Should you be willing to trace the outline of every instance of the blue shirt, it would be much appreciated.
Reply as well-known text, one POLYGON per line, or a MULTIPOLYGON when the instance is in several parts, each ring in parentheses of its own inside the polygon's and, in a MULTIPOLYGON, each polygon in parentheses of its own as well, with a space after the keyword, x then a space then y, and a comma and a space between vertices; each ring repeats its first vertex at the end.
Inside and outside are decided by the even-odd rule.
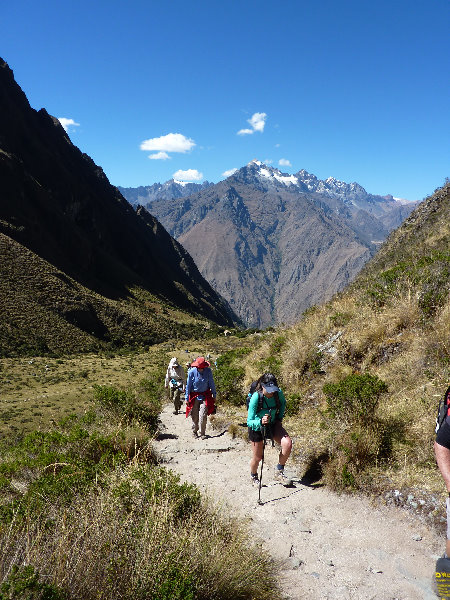
MULTIPOLYGON (((216 390, 212 373, 211 368, 205 368, 201 374, 196 367, 192 367, 189 371, 187 377, 185 399, 186 397, 186 403, 189 399, 189 394, 193 392, 205 392, 210 389, 213 397, 215 398, 216 394, 216 390)), ((205 399, 201 395, 197 398, 201 400, 205 399)))

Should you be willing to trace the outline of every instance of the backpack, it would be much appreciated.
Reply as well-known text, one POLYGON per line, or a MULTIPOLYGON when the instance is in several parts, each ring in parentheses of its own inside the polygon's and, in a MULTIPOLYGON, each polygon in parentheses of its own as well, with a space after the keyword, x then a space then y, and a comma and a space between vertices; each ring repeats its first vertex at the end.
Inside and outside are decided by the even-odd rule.
POLYGON ((449 386, 443 397, 439 401, 436 422, 435 432, 438 433, 439 429, 441 428, 445 421, 447 416, 450 416, 450 386, 449 386))
MULTIPOLYGON (((250 399, 256 390, 257 381, 253 381, 250 387, 246 400, 247 411, 249 409, 249 403, 250 399)), ((264 396, 262 390, 258 390, 258 401, 257 412, 263 409, 263 404, 264 396)), ((280 402, 278 392, 275 392, 274 396, 276 403, 276 415, 278 416, 280 409, 280 402)))

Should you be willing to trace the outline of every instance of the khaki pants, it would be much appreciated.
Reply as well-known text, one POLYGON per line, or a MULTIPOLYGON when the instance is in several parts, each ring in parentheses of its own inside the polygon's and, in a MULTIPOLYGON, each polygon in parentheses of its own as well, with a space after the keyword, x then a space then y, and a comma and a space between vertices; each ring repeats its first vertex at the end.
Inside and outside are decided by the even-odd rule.
POLYGON ((170 398, 174 405, 175 411, 179 411, 182 405, 181 398, 181 390, 177 387, 173 387, 169 385, 169 394, 170 398))
POLYGON ((192 430, 197 433, 200 425, 200 435, 205 435, 207 420, 207 406, 205 401, 200 401, 195 398, 193 407, 191 411, 192 425, 192 430))

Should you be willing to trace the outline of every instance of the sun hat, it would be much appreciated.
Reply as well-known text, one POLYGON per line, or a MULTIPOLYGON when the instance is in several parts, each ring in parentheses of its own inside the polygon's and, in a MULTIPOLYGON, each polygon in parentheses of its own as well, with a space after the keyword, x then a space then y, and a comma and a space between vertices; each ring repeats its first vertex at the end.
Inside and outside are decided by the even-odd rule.
POLYGON ((206 361, 204 357, 200 356, 199 355, 191 364, 192 367, 201 368, 201 369, 206 368, 210 366, 210 363, 206 361))

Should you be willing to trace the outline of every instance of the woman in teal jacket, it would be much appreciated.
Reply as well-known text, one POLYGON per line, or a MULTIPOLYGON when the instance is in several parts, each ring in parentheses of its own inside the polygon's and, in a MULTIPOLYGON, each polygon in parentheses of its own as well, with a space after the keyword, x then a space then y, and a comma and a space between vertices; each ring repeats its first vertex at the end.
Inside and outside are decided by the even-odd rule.
POLYGON ((281 446, 278 463, 275 472, 275 477, 285 485, 291 485, 291 480, 284 474, 284 467, 292 449, 292 441, 282 424, 286 406, 286 401, 282 391, 278 386, 275 376, 270 373, 265 373, 258 380, 256 389, 249 401, 247 422, 249 439, 252 446, 252 456, 250 462, 251 479, 254 484, 259 485, 258 472, 258 466, 262 458, 264 441, 263 434, 263 428, 265 428, 266 437, 270 437, 281 446))

